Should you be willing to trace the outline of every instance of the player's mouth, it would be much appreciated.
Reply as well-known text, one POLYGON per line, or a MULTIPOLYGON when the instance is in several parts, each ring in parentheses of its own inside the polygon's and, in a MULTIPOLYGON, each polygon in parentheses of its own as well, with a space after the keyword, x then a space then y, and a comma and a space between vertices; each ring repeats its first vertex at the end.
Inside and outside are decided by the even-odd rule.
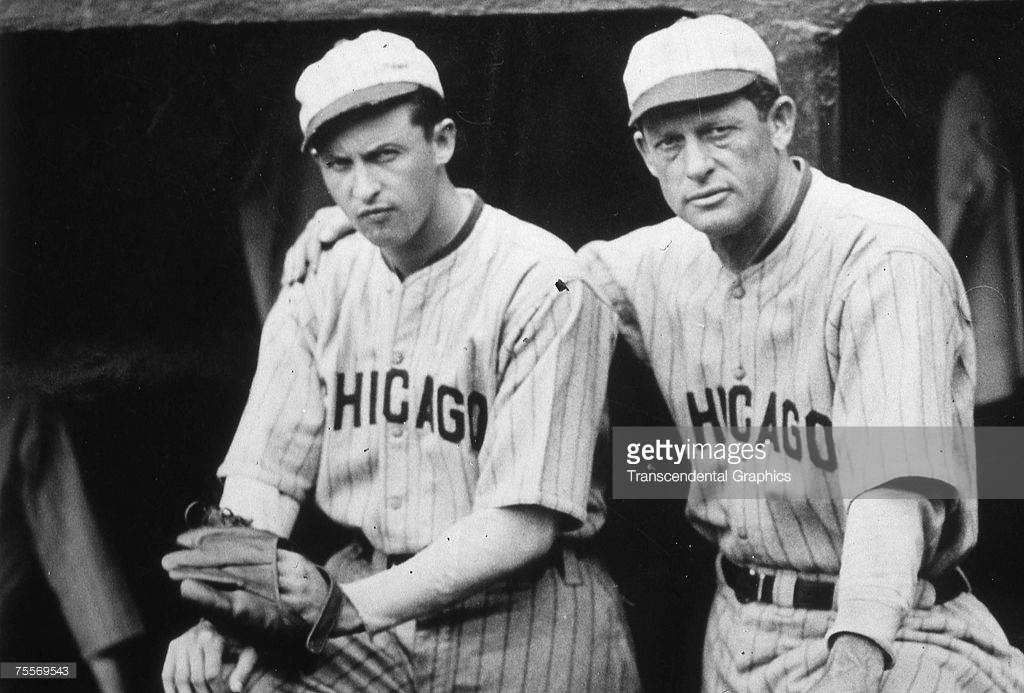
POLYGON ((373 223, 380 223, 387 219, 394 210, 391 207, 382 206, 378 207, 372 207, 359 212, 358 216, 361 220, 373 223))
POLYGON ((726 188, 716 188, 718 189, 705 190, 686 196, 686 204, 701 208, 713 207, 723 201, 730 191, 726 188))

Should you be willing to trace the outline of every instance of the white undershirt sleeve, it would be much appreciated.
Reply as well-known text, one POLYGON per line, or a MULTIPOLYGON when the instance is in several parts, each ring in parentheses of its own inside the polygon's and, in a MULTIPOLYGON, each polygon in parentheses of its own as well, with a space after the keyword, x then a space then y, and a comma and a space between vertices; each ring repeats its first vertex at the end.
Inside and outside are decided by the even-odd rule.
POLYGON ((538 506, 513 506, 482 509, 460 519, 427 547, 399 565, 369 577, 341 585, 342 590, 358 611, 368 632, 372 634, 401 623, 435 613, 470 596, 546 554, 551 548, 556 532, 556 517, 552 511, 538 506))
POLYGON ((870 639, 884 651, 887 669, 893 663, 895 635, 906 612, 913 606, 924 552, 924 526, 930 515, 930 501, 916 493, 888 487, 880 487, 867 492, 854 500, 849 506, 837 588, 837 618, 826 636, 830 646, 835 637, 843 633, 854 633, 870 639))

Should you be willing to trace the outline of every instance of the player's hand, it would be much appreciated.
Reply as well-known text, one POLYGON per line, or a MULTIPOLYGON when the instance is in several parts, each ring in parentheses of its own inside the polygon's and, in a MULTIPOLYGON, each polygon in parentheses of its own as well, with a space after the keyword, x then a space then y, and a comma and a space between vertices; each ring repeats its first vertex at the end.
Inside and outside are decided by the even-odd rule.
POLYGON ((310 220, 291 248, 287 251, 282 272, 281 284, 285 286, 302 281, 306 276, 316 273, 323 246, 332 244, 348 232, 352 231, 354 227, 340 207, 334 206, 319 209, 310 220))
POLYGON ((203 621, 170 643, 161 674, 164 693, 223 693, 227 691, 237 692, 242 690, 253 670, 258 658, 255 648, 245 647, 224 637, 209 622, 203 621), (237 653, 237 660, 234 664, 224 661, 237 653))
POLYGON ((882 676, 884 669, 884 657, 882 649, 869 639, 850 633, 842 633, 834 641, 821 679, 810 689, 810 693, 877 693, 880 689, 882 676))
POLYGON ((288 550, 279 549, 277 555, 278 580, 282 606, 311 628, 316 624, 329 593, 329 586, 315 565, 302 555, 288 550))

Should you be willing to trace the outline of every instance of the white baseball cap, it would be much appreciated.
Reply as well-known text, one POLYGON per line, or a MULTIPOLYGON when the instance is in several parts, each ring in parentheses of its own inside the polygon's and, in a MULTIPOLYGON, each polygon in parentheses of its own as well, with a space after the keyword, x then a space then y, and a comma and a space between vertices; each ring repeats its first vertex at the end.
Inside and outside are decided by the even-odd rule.
POLYGON ((443 91, 437 69, 429 57, 408 38, 389 32, 374 30, 362 34, 355 39, 338 41, 322 58, 305 69, 296 83, 295 95, 300 104, 299 122, 303 135, 302 149, 306 150, 310 139, 319 127, 328 121, 355 108, 375 104, 410 93, 421 87, 425 87, 444 97, 443 91))
POLYGON ((670 103, 688 101, 736 92, 749 84, 759 75, 778 85, 775 61, 770 49, 753 29, 741 21, 722 15, 709 15, 696 18, 684 18, 666 28, 645 36, 633 46, 623 76, 630 112, 629 124, 633 125, 642 114, 653 108, 670 103))

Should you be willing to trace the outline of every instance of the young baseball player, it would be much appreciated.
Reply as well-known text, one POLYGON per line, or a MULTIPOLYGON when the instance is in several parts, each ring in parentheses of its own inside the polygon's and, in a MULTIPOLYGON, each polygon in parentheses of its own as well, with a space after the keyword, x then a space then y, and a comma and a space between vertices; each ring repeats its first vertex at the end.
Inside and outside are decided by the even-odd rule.
MULTIPOLYGON (((866 427, 932 427, 935 435, 972 426, 974 349, 964 288, 943 246, 913 213, 893 202, 842 184, 787 153, 795 122, 795 103, 780 92, 774 57, 749 26, 722 15, 685 20, 641 39, 632 50, 624 75, 636 147, 677 217, 610 242, 593 242, 579 251, 589 273, 617 307, 625 337, 636 352, 650 363, 677 423, 686 430, 734 428, 770 445, 809 492, 795 495, 782 484, 694 483, 686 510, 694 525, 719 547, 719 584, 706 633, 703 677, 705 691, 959 691, 1024 690, 1024 655, 1011 647, 997 623, 971 592, 957 565, 978 538, 974 458, 970 452, 929 457, 878 447, 877 458, 816 458, 809 441, 824 430, 866 431, 866 427)), ((324 213, 289 258, 288 278, 299 275, 318 238, 335 236, 343 224, 324 213)))
MULTIPOLYGON (((294 671, 274 657, 275 646, 244 650, 234 671, 222 655, 230 641, 206 622, 171 643, 162 676, 166 692, 212 688, 314 690, 521 691, 636 690, 638 678, 616 588, 586 543, 603 522, 604 504, 591 479, 592 456, 615 331, 614 313, 585 282, 572 251, 555 237, 484 203, 473 191, 455 188, 445 170, 455 148, 455 124, 446 114, 436 66, 408 38, 376 30, 337 45, 304 71, 296 86, 304 148, 317 160, 330 194, 356 227, 321 257, 317 276, 284 289, 266 322, 252 392, 219 475, 226 479, 221 505, 280 536, 289 535, 301 503, 312 501, 340 525, 360 530, 372 548, 372 569, 353 579, 339 558, 322 568, 281 547, 269 566, 277 572, 274 623, 281 637, 319 654, 311 670, 294 671)), ((222 623, 254 619, 247 602, 197 576, 214 560, 198 539, 165 559, 165 566, 182 584, 182 593, 222 623)), ((251 596, 252 564, 220 566, 251 596)))

